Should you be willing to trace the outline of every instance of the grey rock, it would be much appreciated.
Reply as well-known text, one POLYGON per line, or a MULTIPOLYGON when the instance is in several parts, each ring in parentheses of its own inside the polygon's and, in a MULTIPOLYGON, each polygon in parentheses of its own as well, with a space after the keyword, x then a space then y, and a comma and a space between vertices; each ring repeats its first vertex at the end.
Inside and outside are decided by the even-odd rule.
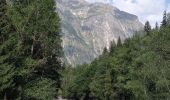
POLYGON ((78 64, 89 63, 97 57, 102 54, 104 47, 105 47, 109 48, 111 40, 112 42, 113 40, 116 44, 119 37, 120 37, 122 41, 133 36, 136 32, 142 30, 143 26, 141 22, 139 21, 137 16, 121 11, 117 8, 112 6, 112 5, 101 3, 94 3, 92 4, 87 2, 83 0, 56 0, 57 2, 57 10, 61 18, 62 26, 62 33, 63 47, 65 55, 65 59, 68 64, 73 65, 73 66, 78 64))

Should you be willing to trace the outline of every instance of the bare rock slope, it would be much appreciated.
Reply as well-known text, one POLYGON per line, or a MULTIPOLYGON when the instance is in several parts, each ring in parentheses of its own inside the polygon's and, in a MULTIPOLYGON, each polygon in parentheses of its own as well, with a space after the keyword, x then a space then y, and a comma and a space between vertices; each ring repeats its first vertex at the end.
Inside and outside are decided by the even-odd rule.
POLYGON ((92 4, 87 2, 83 0, 56 0, 57 2, 57 9, 60 16, 62 20, 62 31, 63 47, 65 55, 65 59, 68 64, 74 65, 78 64, 89 63, 103 52, 104 47, 110 48, 109 47, 109 45, 112 40, 116 43, 119 37, 123 40, 124 40, 131 37, 135 34, 135 32, 140 30, 144 27, 143 26, 138 19, 138 17, 120 10, 108 4, 98 3, 94 3, 92 4))

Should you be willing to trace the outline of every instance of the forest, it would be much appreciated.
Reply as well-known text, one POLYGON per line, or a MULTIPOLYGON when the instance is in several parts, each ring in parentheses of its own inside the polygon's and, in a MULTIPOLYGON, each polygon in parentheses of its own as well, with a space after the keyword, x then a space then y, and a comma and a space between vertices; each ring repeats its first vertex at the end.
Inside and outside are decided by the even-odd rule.
POLYGON ((164 12, 162 22, 160 26, 156 22, 155 28, 151 28, 149 21, 145 22, 144 31, 138 32, 138 34, 124 41, 119 38, 117 44, 111 41, 109 50, 105 48, 102 55, 101 55, 89 64, 77 65, 76 67, 72 67, 64 63, 63 58, 64 53, 62 48, 61 29, 61 20, 56 12, 55 5, 56 7, 55 0, 1 0, 0 3, 0 100, 50 100, 57 99, 57 97, 62 97, 66 99, 77 100, 170 100, 170 14, 164 12))
POLYGON ((160 28, 157 22, 154 29, 152 29, 148 21, 145 24, 144 28, 144 32, 142 32, 132 38, 130 38, 123 42, 122 43, 119 37, 117 44, 111 43, 110 49, 108 50, 105 48, 102 55, 94 60, 91 64, 85 64, 74 68, 70 67, 66 67, 63 73, 62 93, 63 97, 69 98, 75 100, 169 100, 170 98, 170 22, 170 16, 165 11, 163 15, 163 19, 160 28))

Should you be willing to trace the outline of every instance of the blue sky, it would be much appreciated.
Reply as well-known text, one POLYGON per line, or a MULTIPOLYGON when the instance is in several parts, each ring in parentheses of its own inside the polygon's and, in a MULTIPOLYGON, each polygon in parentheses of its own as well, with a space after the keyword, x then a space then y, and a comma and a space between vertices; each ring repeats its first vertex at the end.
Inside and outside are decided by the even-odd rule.
POLYGON ((86 1, 94 3, 92 2, 99 2, 108 3, 118 8, 123 11, 130 12, 128 13, 134 14, 138 16, 140 21, 143 23, 145 23, 147 20, 150 21, 151 25, 154 26, 156 22, 160 23, 162 19, 162 14, 164 10, 167 10, 167 12, 170 12, 170 0, 86 0, 86 1))
POLYGON ((170 3, 170 0, 166 0, 167 3, 170 3))

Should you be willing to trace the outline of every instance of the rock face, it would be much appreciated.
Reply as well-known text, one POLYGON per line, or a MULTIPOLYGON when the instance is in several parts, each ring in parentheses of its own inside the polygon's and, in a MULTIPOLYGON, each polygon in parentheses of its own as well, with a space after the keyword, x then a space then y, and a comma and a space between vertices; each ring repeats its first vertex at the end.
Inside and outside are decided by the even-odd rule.
POLYGON ((94 3, 92 4, 87 2, 83 0, 56 0, 57 2, 57 9, 62 21, 62 33, 63 47, 65 55, 65 59, 68 64, 74 65, 78 64, 89 63, 94 59, 100 55, 102 54, 104 47, 105 47, 109 48, 110 42, 113 41, 116 43, 119 37, 120 37, 122 41, 133 36, 135 32, 140 30, 144 27, 143 26, 139 21, 137 16, 121 11, 115 7, 112 6, 108 4, 98 3, 94 3))

